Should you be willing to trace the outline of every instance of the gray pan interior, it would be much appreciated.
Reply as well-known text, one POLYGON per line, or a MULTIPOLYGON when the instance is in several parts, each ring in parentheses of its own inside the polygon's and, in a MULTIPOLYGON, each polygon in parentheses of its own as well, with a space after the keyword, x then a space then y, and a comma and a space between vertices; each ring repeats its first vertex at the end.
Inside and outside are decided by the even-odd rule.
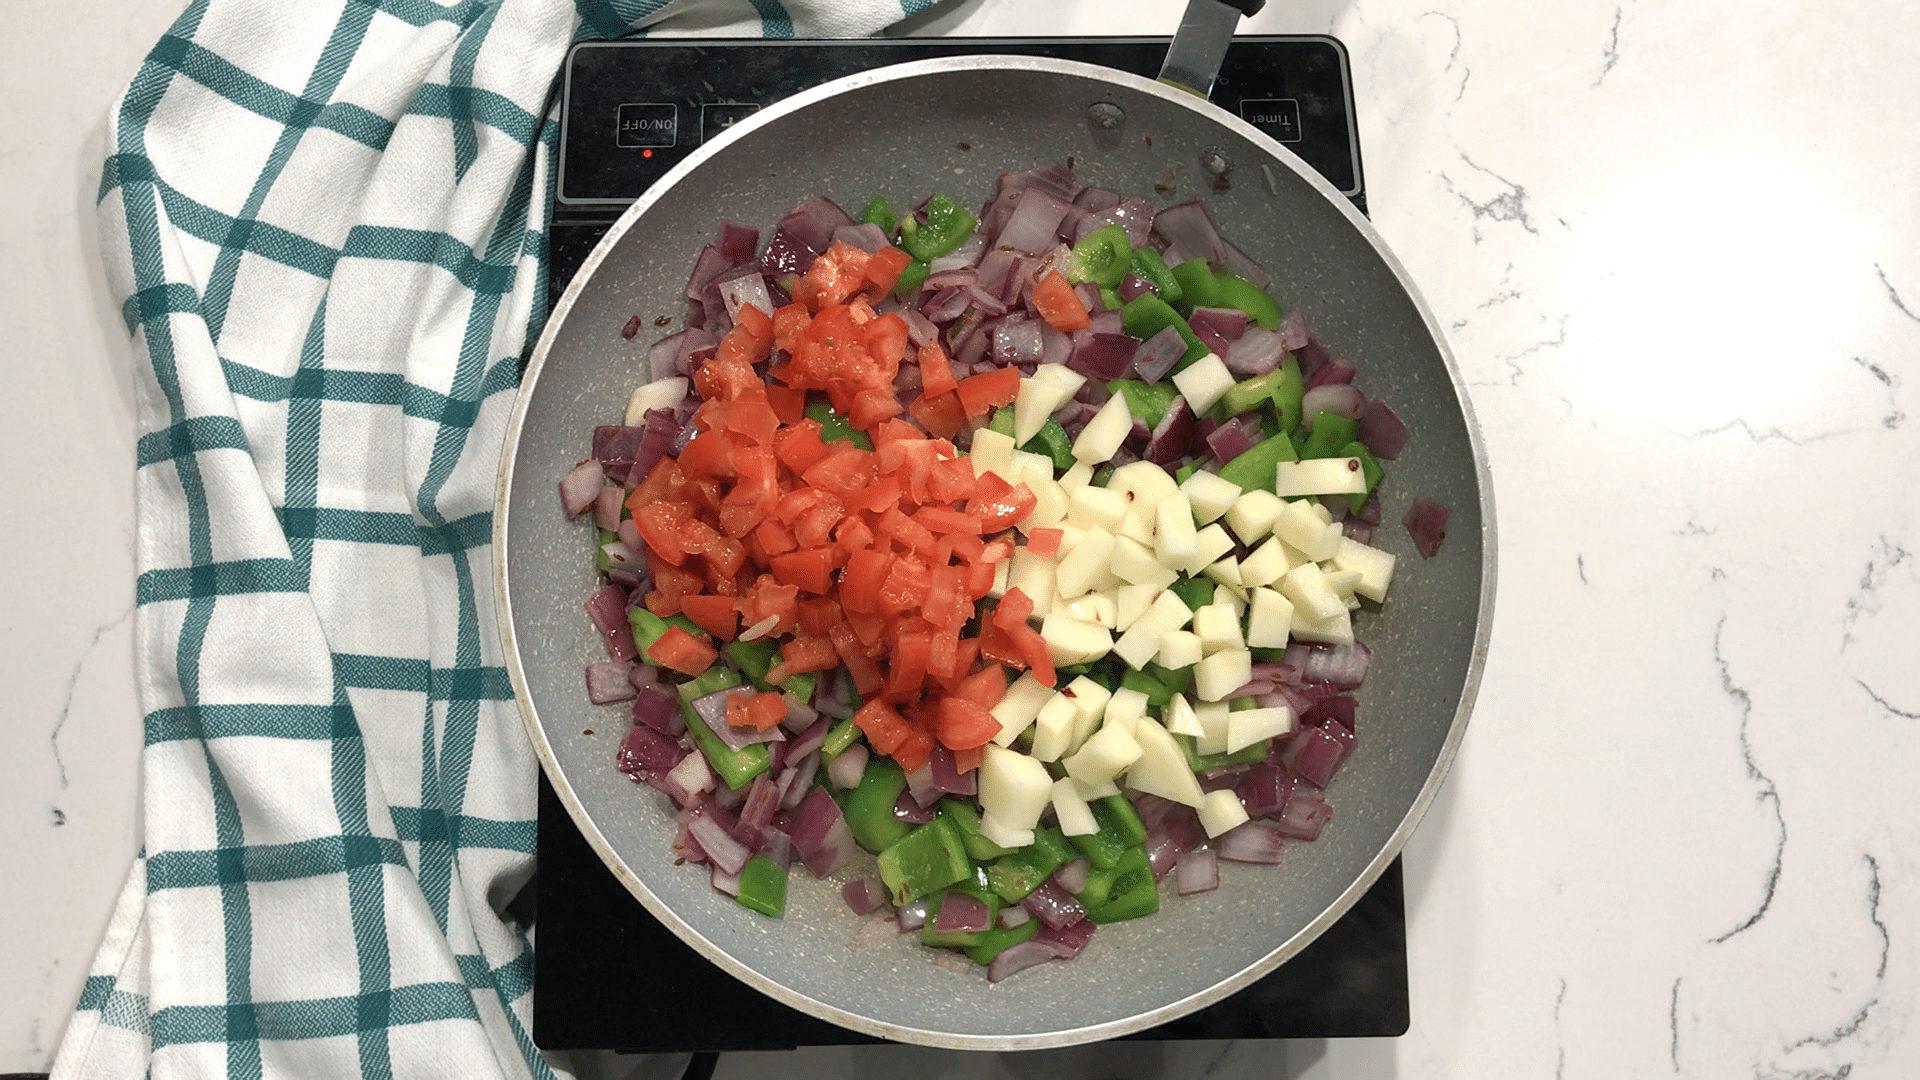
POLYGON ((1014 1049, 1069 1045, 1138 1031, 1222 999, 1297 953, 1363 893, 1399 851, 1435 792, 1459 742, 1483 664, 1493 583, 1491 489, 1462 380, 1432 314, 1367 222, 1298 159, 1239 120, 1192 96, 1105 68, 1036 58, 972 57, 917 62, 848 77, 770 107, 694 154, 629 210, 588 261, 560 304, 533 358, 506 442, 496 532, 496 588, 511 680, 545 770, 585 836, 643 905, 713 962, 788 1005, 862 1032, 905 1042, 959 1048, 1014 1049), (973 205, 988 198, 998 173, 1069 160, 1083 182, 1172 203, 1201 197, 1226 235, 1272 272, 1284 301, 1299 305, 1334 353, 1359 365, 1361 387, 1395 406, 1415 438, 1389 472, 1382 544, 1401 558, 1389 603, 1355 621, 1376 659, 1362 698, 1358 751, 1330 787, 1336 816, 1319 842, 1292 846, 1280 868, 1225 865, 1219 891, 1182 900, 1168 886, 1160 914, 1101 929, 1080 959, 1029 970, 1000 984, 939 968, 909 935, 857 953, 848 946, 860 924, 830 885, 796 873, 784 919, 755 916, 711 888, 703 868, 673 865, 668 801, 613 769, 625 712, 585 703, 581 668, 604 654, 580 606, 593 586, 588 527, 563 521, 554 482, 587 453, 592 426, 617 422, 631 387, 644 380, 654 317, 682 315, 681 290, 697 253, 725 217, 763 230, 805 197, 822 193, 851 208, 882 192, 898 207, 937 189, 973 205), (1449 536, 1436 558, 1420 560, 1397 521, 1415 494, 1451 507, 1449 536), (1197 165, 1205 149, 1222 151, 1234 164, 1229 190, 1214 192, 1197 165), (1092 104, 1118 104, 1126 119, 1117 131, 1089 124, 1092 104), (636 313, 647 328, 629 343, 619 330, 636 313))

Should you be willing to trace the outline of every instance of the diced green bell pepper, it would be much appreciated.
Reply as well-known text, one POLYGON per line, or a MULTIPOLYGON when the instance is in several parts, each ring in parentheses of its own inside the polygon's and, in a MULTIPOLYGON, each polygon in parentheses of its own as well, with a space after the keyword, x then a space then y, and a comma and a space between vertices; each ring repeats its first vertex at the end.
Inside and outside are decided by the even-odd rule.
POLYGON ((642 657, 671 627, 678 626, 700 640, 707 640, 709 635, 684 615, 661 617, 642 606, 636 605, 628 611, 628 620, 642 657))
POLYGON ((911 825, 894 816, 894 806, 907 785, 905 775, 896 763, 883 757, 870 757, 860 783, 844 796, 843 815, 857 843, 868 851, 879 853, 897 843, 910 833, 911 825))
POLYGON ((1149 246, 1133 249, 1131 257, 1132 273, 1153 285, 1160 298, 1171 305, 1178 305, 1183 300, 1184 294, 1180 284, 1160 254, 1149 246))
POLYGON ((859 224, 876 224, 891 235, 898 223, 898 219, 885 198, 877 195, 869 203, 858 219, 859 224))
MULTIPOLYGON (((1229 417, 1238 416, 1271 402, 1273 393, 1277 390, 1283 389, 1287 379, 1285 368, 1287 360, 1268 374, 1247 379, 1234 385, 1221 397, 1220 408, 1229 417)), ((1298 381, 1297 362, 1294 366, 1294 381, 1298 381)))
MULTIPOLYGON (((727 656, 757 689, 767 691, 776 689, 765 679, 778 657, 778 644, 770 640, 763 639, 755 642, 736 641, 727 644, 724 650, 727 656)), ((817 674, 810 672, 791 675, 778 690, 791 695, 797 700, 804 702, 811 701, 817 682, 817 674)))
POLYGON ((880 852, 877 862, 879 874, 895 905, 904 905, 922 896, 965 880, 973 874, 973 867, 966 854, 962 837, 951 819, 936 816, 932 821, 914 828, 903 837, 880 852))
POLYGON ((973 232, 978 222, 974 217, 942 194, 933 194, 925 206, 926 220, 923 224, 911 214, 899 221, 902 248, 916 259, 930 261, 959 247, 973 232))
POLYGON ((1265 490, 1270 492, 1275 489, 1277 465, 1282 461, 1297 461, 1297 454, 1290 438, 1284 432, 1265 439, 1221 467, 1219 475, 1241 487, 1243 491, 1265 490))
POLYGON ((1116 288, 1132 267, 1132 250, 1127 231, 1124 226, 1114 223, 1098 228, 1087 234, 1072 250, 1067 277, 1072 282, 1092 282, 1104 288, 1116 288))
POLYGON ((942 800, 940 812, 944 816, 949 816, 960 833, 968 856, 977 862, 984 863, 1011 854, 1015 849, 1005 847, 985 837, 980 828, 980 817, 977 805, 966 799, 947 798, 942 800))
POLYGON ((1269 399, 1279 423, 1279 431, 1290 435, 1297 430, 1303 418, 1302 407, 1304 392, 1304 381, 1297 359, 1289 353, 1283 360, 1279 369, 1274 373, 1281 377, 1269 393, 1269 399))
POLYGON ((1140 692, 1146 695, 1150 706, 1157 709, 1164 708, 1169 704, 1174 693, 1173 689, 1153 676, 1144 671, 1130 669, 1122 674, 1120 682, 1122 687, 1140 692))
POLYGON ((1189 609, 1197 611, 1201 607, 1211 604, 1215 595, 1215 582, 1205 577, 1191 578, 1182 577, 1174 582, 1169 589, 1184 602, 1189 609))
POLYGON ((974 962, 984 965, 990 964, 996 956, 1007 948, 1028 940, 1035 936, 1042 925, 1038 919, 1031 918, 1017 926, 1010 928, 994 927, 977 934, 975 942, 967 946, 964 951, 974 962))
MULTIPOLYGON (((1137 918, 1158 910, 1160 901, 1157 882, 1143 849, 1134 846, 1123 855, 1106 880, 1104 896, 1090 904, 1087 898, 1077 896, 1088 911, 1088 918, 1097 924, 1105 924, 1137 918)), ((1089 873, 1090 883, 1094 875, 1089 873)))
POLYGON ((862 733, 850 718, 836 722, 829 730, 821 749, 823 760, 832 761, 862 738, 862 733))
POLYGON ((1317 413, 1312 419, 1309 434, 1300 446, 1301 459, 1320 459, 1344 456, 1342 448, 1357 438, 1358 420, 1323 411, 1317 413))
POLYGON ((1114 380, 1109 385, 1110 390, 1121 395, 1131 416, 1145 423, 1149 429, 1157 427, 1174 398, 1179 396, 1179 390, 1170 382, 1162 382, 1151 385, 1139 380, 1114 380))
POLYGON ((735 897, 738 903, 750 909, 776 918, 783 914, 788 882, 787 869, 764 854, 755 854, 749 858, 740 873, 739 890, 735 897))
POLYGON ((1208 353, 1207 346, 1200 340, 1183 317, 1162 299, 1150 293, 1144 293, 1125 304, 1122 309, 1123 327, 1128 335, 1140 341, 1148 340, 1169 326, 1173 327, 1188 347, 1182 358, 1174 364, 1173 371, 1179 372, 1208 353))
POLYGON ((1063 865, 1078 854, 1056 827, 1042 825, 1035 829, 1035 842, 995 861, 986 871, 989 886, 1004 900, 1010 903, 1021 901, 1063 865))
POLYGON ((1263 329, 1272 330, 1277 329, 1282 315, 1279 302, 1265 290, 1238 276, 1228 273, 1220 273, 1215 279, 1217 306, 1232 308, 1246 313, 1250 321, 1263 329))
POLYGON ((1144 670, 1175 693, 1187 693, 1191 687, 1193 676, 1193 666, 1176 669, 1169 669, 1150 661, 1144 670))
POLYGON ((1365 492, 1345 495, 1351 513, 1359 512, 1384 475, 1384 471, 1378 460, 1362 442, 1356 440, 1347 444, 1339 450, 1336 456, 1358 458, 1361 464, 1365 485, 1365 492))
POLYGON ((904 267, 897 278, 892 291, 894 296, 905 298, 924 283, 930 272, 929 264, 925 260, 913 259, 904 267))
POLYGON ((1068 470, 1077 462, 1072 452, 1072 440, 1058 420, 1050 416, 1044 423, 1039 433, 1019 449, 1048 457, 1056 470, 1068 470))
POLYGON ((821 424, 821 438, 822 442, 849 441, 861 450, 872 450, 872 444, 866 433, 852 427, 847 417, 835 412, 827 402, 817 401, 808 404, 805 409, 805 416, 821 424))
POLYGON ((1257 763, 1265 758, 1268 745, 1264 742, 1256 743, 1237 751, 1203 755, 1197 751, 1195 739, 1190 736, 1176 735, 1175 739, 1182 747, 1191 770, 1197 773, 1212 769, 1257 763))
POLYGON ((1220 300, 1217 276, 1204 258, 1193 258, 1171 268, 1173 276, 1180 285, 1183 293, 1179 307, 1180 311, 1191 312, 1194 308, 1224 306, 1220 300))
POLYGON ((1092 868, 1113 869, 1129 849, 1142 845, 1147 830, 1130 803, 1123 796, 1113 795, 1090 801, 1089 806, 1098 828, 1095 833, 1070 836, 1069 840, 1087 857, 1092 868))

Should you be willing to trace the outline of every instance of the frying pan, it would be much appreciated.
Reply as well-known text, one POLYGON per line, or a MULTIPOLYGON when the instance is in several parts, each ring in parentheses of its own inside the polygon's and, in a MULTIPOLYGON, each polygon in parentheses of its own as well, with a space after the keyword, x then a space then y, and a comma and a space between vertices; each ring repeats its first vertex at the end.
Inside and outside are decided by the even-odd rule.
POLYGON ((873 1036, 931 1046, 1001 1050, 1064 1046, 1137 1032, 1221 1000, 1299 952, 1364 893, 1400 850, 1434 795, 1461 739, 1486 650, 1494 569, 1490 484, 1463 383, 1436 320, 1374 230, 1338 193, 1277 143, 1191 93, 1101 67, 1037 57, 974 56, 913 62, 838 79, 764 109, 686 159, 633 205, 598 245, 559 302, 530 362, 505 442, 495 529, 497 608, 509 674, 542 766, 584 836, 643 906, 713 963, 793 1008, 873 1036), (1220 889, 1190 898, 1168 895, 1158 915, 1101 928, 1080 958, 1030 969, 1000 983, 938 967, 909 934, 857 952, 849 946, 862 922, 840 901, 838 885, 796 872, 783 919, 756 916, 711 888, 705 868, 673 865, 670 804, 613 768, 625 716, 586 704, 581 669, 605 653, 580 606, 594 587, 585 528, 562 520, 554 485, 586 453, 592 426, 616 421, 633 386, 647 380, 647 334, 628 342, 619 333, 630 317, 679 316, 688 270, 723 218, 766 228, 814 194, 859 207, 878 192, 899 206, 940 190, 963 204, 985 202, 998 173, 1069 161, 1083 183, 1172 203, 1200 198, 1226 236, 1273 273, 1282 302, 1300 307, 1331 350, 1359 367, 1362 388, 1394 405, 1414 437, 1386 477, 1387 520, 1376 541, 1400 558, 1389 602, 1355 621, 1375 660, 1361 699, 1358 749, 1328 789, 1335 816, 1318 842, 1291 846, 1281 867, 1223 865, 1220 889), (1450 507, 1449 535, 1434 558, 1419 558, 1397 520, 1416 494, 1450 507), (1231 166, 1223 185, 1201 166, 1202 158, 1231 166))

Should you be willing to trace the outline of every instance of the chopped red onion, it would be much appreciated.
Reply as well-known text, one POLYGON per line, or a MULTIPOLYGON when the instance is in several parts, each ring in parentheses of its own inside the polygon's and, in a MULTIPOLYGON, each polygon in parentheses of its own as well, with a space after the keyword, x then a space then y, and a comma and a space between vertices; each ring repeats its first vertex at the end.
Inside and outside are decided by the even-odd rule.
POLYGON ((814 779, 820 767, 820 755, 817 751, 796 756, 789 753, 792 763, 786 769, 782 786, 781 809, 794 810, 812 788, 814 779))
POLYGON ((1324 728, 1329 723, 1341 724, 1349 733, 1356 731, 1357 699, 1349 695, 1340 694, 1321 698, 1300 716, 1301 723, 1324 728))
POLYGON ((1359 417, 1358 437, 1376 457, 1385 460, 1395 460, 1410 438, 1410 430, 1386 402, 1375 399, 1367 402, 1359 417))
POLYGON ((998 953, 988 966, 988 978, 990 982, 998 982, 1028 968, 1057 959, 1056 949, 1049 944, 1030 939, 1010 946, 998 953))
POLYGON ((726 257, 716 245, 709 244, 702 248, 684 290, 684 298, 690 301, 699 301, 707 289, 723 274, 734 267, 734 263, 726 257))
POLYGON ((937 742, 930 756, 931 778, 934 789, 940 793, 967 796, 974 796, 977 792, 977 769, 971 769, 963 773, 958 771, 953 752, 944 745, 937 742))
POLYGON ((596 527, 615 532, 621 523, 621 512, 627 492, 617 485, 603 485, 596 497, 593 509, 596 527))
POLYGON ((833 232, 832 239, 870 253, 880 250, 890 244, 886 231, 876 224, 870 223, 858 223, 840 227, 833 232))
POLYGON ((1033 919, 1033 915, 1022 905, 1009 905, 1002 908, 996 920, 998 926, 1004 929, 1010 929, 1015 928, 1033 919))
POLYGON ((729 316, 737 319, 740 309, 751 305, 770 317, 774 308, 764 277, 755 268, 719 283, 719 292, 729 316))
POLYGON ((1185 354, 1187 346, 1175 327, 1168 326, 1137 346, 1133 359, 1133 370, 1140 380, 1150 384, 1155 384, 1169 373, 1173 367, 1185 354))
POLYGON ((564 513, 569 520, 574 519, 594 505, 605 485, 606 475, 604 467, 596 460, 589 459, 578 464, 559 482, 558 489, 564 513))
POLYGON ((1329 413, 1350 419, 1358 419, 1365 405, 1365 398, 1358 389, 1347 383, 1324 383, 1304 391, 1302 402, 1302 415, 1310 418, 1322 412, 1329 413))
POLYGON ((1184 849, 1174 842, 1171 834, 1162 826, 1156 825, 1149 828, 1142 845, 1152 872, 1156 880, 1161 878, 1174 867, 1179 856, 1184 849))
MULTIPOLYGON (((887 903, 887 895, 883 885, 876 878, 862 875, 842 885, 841 893, 843 900, 854 913, 863 916, 874 912, 887 903)), ((889 925, 890 934, 893 928, 889 925)))
POLYGON ((916 346, 923 346, 937 340, 939 333, 938 328, 918 309, 911 307, 902 307, 896 313, 908 324, 908 335, 910 342, 916 346))
POLYGON ((1195 307, 1188 317, 1189 328, 1215 354, 1224 357, 1234 343, 1241 339, 1248 329, 1249 320, 1246 313, 1237 309, 1217 307, 1195 307))
POLYGON ((1077 894, 1085 889, 1090 867, 1089 860, 1083 855, 1068 862, 1055 871, 1049 880, 1057 885, 1068 894, 1077 894))
POLYGON ((1130 302, 1142 295, 1151 294, 1158 295, 1158 290, 1150 281, 1129 272, 1121 281, 1116 291, 1123 301, 1130 302))
POLYGON ((689 836, 698 843, 715 867, 730 874, 738 873, 752 853, 734 837, 717 814, 697 814, 688 824, 689 836))
POLYGON ((900 934, 916 931, 925 926, 928 915, 928 902, 924 897, 895 908, 895 920, 900 934))
POLYGON ((1050 879, 1031 891, 1021 904, 1046 926, 1060 928, 1084 919, 1087 913, 1085 907, 1068 891, 1050 879))
POLYGON ((1030 941, 1045 945, 1052 950, 1057 959, 1071 959, 1079 954, 1093 935, 1098 925, 1090 920, 1083 920, 1058 929, 1043 926, 1030 941))
POLYGON ((746 799, 741 808, 738 817, 739 824, 757 832, 771 824, 774 814, 779 808, 780 790, 776 782, 765 772, 754 777, 749 786, 746 799))
POLYGON ((1445 537, 1449 513, 1445 506, 1422 497, 1416 497, 1404 518, 1403 523, 1414 543, 1416 550, 1425 558, 1431 558, 1438 550, 1445 537))
POLYGON ((925 824, 932 821, 938 815, 938 798, 936 792, 930 799, 929 803, 923 804, 917 801, 911 790, 901 792, 895 803, 893 814, 896 819, 916 824, 925 824))
POLYGON ((854 743, 827 763, 827 774, 829 782, 836 788, 847 790, 857 787, 864 773, 868 758, 868 752, 864 743, 854 743))
POLYGON ((1177 396, 1166 409, 1160 422, 1154 429, 1148 441, 1144 456, 1149 461, 1162 466, 1172 465, 1185 455, 1194 422, 1193 414, 1184 396, 1177 396))
POLYGON ((1296 308, 1286 314, 1282 319, 1277 329, 1282 341, 1284 349, 1288 351, 1296 351, 1306 347, 1313 338, 1303 313, 1296 308))
POLYGON ((1287 790, 1283 770, 1269 762, 1259 762, 1248 768, 1233 789, 1250 817, 1270 817, 1278 813, 1284 805, 1287 790))
POLYGON ((1071 353, 1064 363, 1068 368, 1101 383, 1124 377, 1133 363, 1138 342, 1124 334, 1097 334, 1088 330, 1073 335, 1071 353))
POLYGON ((730 872, 723 871, 719 864, 715 863, 710 870, 710 881, 713 888, 729 896, 737 896, 740 890, 740 875, 738 871, 730 872))
POLYGON ((752 690, 735 687, 715 692, 693 700, 690 705, 722 743, 735 751, 751 744, 784 741, 787 735, 777 724, 762 730, 734 726, 726 720, 727 699, 736 694, 751 694, 752 690))
POLYGON ((991 354, 996 364, 1022 366, 1039 364, 1043 343, 1040 328, 1043 324, 1036 320, 1010 318, 998 322, 992 332, 991 354))
POLYGON ((1220 425, 1205 437, 1205 446, 1222 463, 1228 463, 1260 442, 1260 423, 1253 413, 1249 413, 1220 425))
POLYGON ((1356 640, 1350 643, 1333 646, 1311 648, 1307 653, 1301 673, 1302 680, 1310 682, 1324 682, 1347 690, 1359 686, 1364 682, 1370 665, 1371 651, 1365 644, 1356 640))
POLYGON ((716 781, 704 755, 698 752, 688 752, 666 775, 665 779, 675 789, 669 792, 682 807, 693 805, 703 795, 712 790, 716 781))
POLYGON ((597 591, 586 601, 585 608, 591 620, 600 633, 611 658, 617 661, 632 661, 638 656, 638 650, 626 613, 627 591, 619 586, 610 584, 597 591))
POLYGON ((1329 356, 1325 361, 1315 368, 1314 372, 1306 377, 1305 388, 1311 390, 1319 386, 1350 383, 1357 372, 1352 365, 1329 356))
POLYGON ((647 685, 636 685, 631 712, 635 721, 668 737, 677 739, 685 730, 685 720, 679 712, 677 695, 671 688, 657 684, 647 685))
POLYGON ((797 854, 810 871, 818 877, 825 877, 837 871, 854 858, 857 846, 839 807, 825 789, 816 787, 811 789, 795 811, 788 831, 797 854))
POLYGON ((635 697, 635 689, 628 678, 631 662, 609 660, 592 663, 585 668, 585 677, 588 699, 593 705, 602 705, 631 700, 635 697))
POLYGON ((1275 824, 1284 836, 1303 841, 1316 840, 1332 815, 1332 808, 1317 790, 1296 784, 1289 791, 1280 811, 1274 816, 1275 824))
POLYGON ((1245 333, 1222 351, 1216 350, 1230 371, 1242 377, 1255 377, 1270 374, 1281 366, 1287 355, 1283 340, 1278 333, 1255 326, 1246 329, 1245 333))
POLYGON ((1176 889, 1179 895, 1186 896, 1212 891, 1218 888, 1220 882, 1216 852, 1210 848, 1200 848, 1183 853, 1179 858, 1175 870, 1176 889))
POLYGON ((1071 209, 1071 204, 1057 196, 1036 187, 1025 191, 995 241, 997 246, 1031 254, 1038 254, 1054 246, 1061 223, 1071 209))
POLYGON ((944 893, 938 912, 934 919, 934 930, 941 933, 977 932, 989 929, 992 924, 992 915, 985 901, 970 893, 955 889, 944 893))
POLYGON ((892 940, 901 932, 894 918, 889 914, 873 914, 864 922, 849 942, 849 951, 858 952, 867 950, 892 940))
POLYGON ((1348 746, 1326 729, 1317 727, 1303 727, 1289 741, 1283 752, 1283 761, 1301 779, 1323 790, 1348 754, 1348 746))
POLYGON ((621 771, 631 773, 646 770, 667 771, 676 766, 687 752, 678 742, 644 725, 635 725, 629 729, 617 752, 616 764, 621 771))
POLYGON ((1274 865, 1281 861, 1286 840, 1275 823, 1260 819, 1252 819, 1216 838, 1213 849, 1217 858, 1237 862, 1274 865))

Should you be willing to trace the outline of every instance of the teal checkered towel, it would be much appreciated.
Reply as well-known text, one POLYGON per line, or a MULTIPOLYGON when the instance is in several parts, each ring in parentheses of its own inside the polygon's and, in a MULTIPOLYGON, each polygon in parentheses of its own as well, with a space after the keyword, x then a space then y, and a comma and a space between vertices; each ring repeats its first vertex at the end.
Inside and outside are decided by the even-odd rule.
POLYGON ((498 456, 521 359, 544 321, 547 196, 556 125, 544 113, 551 83, 570 41, 648 29, 755 36, 848 36, 872 33, 932 0, 195 0, 147 58, 113 115, 99 204, 109 275, 143 364, 139 382, 137 672, 144 717, 143 844, 55 1063, 56 1076, 546 1076, 560 1069, 529 1040, 530 939, 503 911, 532 871, 536 764, 507 684, 492 614, 489 541, 498 456))

